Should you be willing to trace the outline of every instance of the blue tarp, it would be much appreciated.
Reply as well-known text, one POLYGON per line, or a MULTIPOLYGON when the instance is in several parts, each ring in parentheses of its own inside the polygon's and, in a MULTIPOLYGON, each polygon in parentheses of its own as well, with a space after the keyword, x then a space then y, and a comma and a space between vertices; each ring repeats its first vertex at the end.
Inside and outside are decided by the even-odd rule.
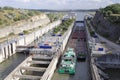
POLYGON ((50 49, 53 47, 51 46, 46 45, 42 46, 39 46, 39 48, 50 49))
POLYGON ((52 36, 55 36, 55 34, 52 34, 52 36))
POLYGON ((62 36, 60 33, 58 36, 62 36))
POLYGON ((52 34, 52 36, 63 36, 61 34, 55 35, 57 34, 52 34))
POLYGON ((103 48, 98 48, 98 51, 103 51, 103 48))

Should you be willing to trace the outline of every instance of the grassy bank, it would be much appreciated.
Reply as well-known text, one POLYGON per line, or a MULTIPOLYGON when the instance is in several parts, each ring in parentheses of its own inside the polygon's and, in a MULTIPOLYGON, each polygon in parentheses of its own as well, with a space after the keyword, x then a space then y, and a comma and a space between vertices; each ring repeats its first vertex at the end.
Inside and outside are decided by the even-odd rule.
POLYGON ((11 25, 12 24, 18 21, 25 20, 26 20, 36 15, 40 15, 42 13, 40 11, 32 10, 18 9, 10 7, 0 7, 0 28, 11 25))

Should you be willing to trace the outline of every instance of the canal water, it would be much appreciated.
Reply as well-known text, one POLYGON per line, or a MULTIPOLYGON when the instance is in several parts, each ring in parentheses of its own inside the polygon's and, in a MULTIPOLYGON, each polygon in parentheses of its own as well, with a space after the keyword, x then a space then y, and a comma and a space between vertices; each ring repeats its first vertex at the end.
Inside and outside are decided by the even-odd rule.
POLYGON ((107 69, 103 71, 106 73, 107 73, 110 79, 108 80, 120 80, 120 69, 107 69))
MULTIPOLYGON (((53 76, 52 80, 90 80, 89 70, 89 66, 88 59, 87 57, 85 61, 77 61, 76 67, 76 71, 74 75, 64 74, 59 74, 58 71, 58 67, 56 70, 53 76)), ((78 12, 77 15, 76 21, 83 21, 84 20, 84 16, 88 13, 86 12, 78 12)), ((69 40, 68 43, 67 47, 70 47, 70 44, 77 44, 75 43, 71 43, 69 40)), ((78 26, 83 26, 83 24, 82 24, 78 26)), ((59 68, 59 65, 58 66, 59 68)))

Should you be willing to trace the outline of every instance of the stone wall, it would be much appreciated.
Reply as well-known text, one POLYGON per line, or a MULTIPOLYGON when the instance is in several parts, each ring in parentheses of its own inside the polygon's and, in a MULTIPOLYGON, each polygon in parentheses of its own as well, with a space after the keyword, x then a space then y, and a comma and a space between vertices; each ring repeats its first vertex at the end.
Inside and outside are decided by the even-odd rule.
POLYGON ((114 24, 108 21, 103 15, 100 11, 97 11, 94 18, 93 19, 93 25, 95 25, 95 30, 96 28, 97 32, 99 32, 101 35, 106 36, 111 40, 116 41, 118 40, 120 36, 120 31, 119 33, 120 29, 120 25, 114 24))

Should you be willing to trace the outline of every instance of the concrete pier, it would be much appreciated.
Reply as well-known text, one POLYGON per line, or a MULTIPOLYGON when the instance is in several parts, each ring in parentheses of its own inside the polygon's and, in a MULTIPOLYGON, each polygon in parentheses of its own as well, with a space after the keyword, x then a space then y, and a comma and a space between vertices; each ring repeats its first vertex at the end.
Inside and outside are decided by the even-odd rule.
POLYGON ((85 16, 84 21, 84 23, 86 30, 87 37, 86 41, 87 39, 87 44, 89 55, 89 60, 90 58, 89 63, 90 67, 90 71, 91 75, 90 73, 91 79, 92 80, 101 80, 101 78, 99 74, 97 66, 96 67, 94 59, 91 55, 90 57, 91 53, 91 47, 93 46, 90 45, 90 41, 92 38, 90 35, 90 34, 87 23, 87 17, 89 16, 85 16))

